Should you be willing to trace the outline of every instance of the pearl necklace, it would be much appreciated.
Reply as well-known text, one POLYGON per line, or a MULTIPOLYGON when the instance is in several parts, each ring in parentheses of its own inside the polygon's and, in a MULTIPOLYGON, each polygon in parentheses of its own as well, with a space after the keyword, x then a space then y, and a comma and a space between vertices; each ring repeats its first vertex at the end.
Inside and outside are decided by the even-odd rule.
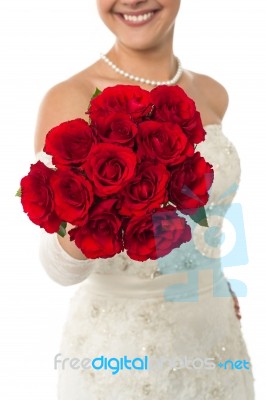
POLYGON ((183 72, 183 69, 180 61, 176 56, 176 58, 178 65, 177 70, 175 75, 171 80, 163 81, 158 81, 147 79, 142 78, 131 74, 126 72, 123 70, 117 67, 106 55, 102 54, 100 54, 101 58, 116 72, 125 77, 136 82, 143 83, 153 86, 166 85, 173 85, 177 83, 177 82, 180 78, 183 72))

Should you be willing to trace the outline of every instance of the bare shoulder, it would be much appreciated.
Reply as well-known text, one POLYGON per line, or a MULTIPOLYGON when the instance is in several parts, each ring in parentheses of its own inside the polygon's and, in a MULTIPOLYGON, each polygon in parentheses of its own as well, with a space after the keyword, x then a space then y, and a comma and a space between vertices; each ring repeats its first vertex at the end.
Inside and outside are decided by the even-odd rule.
POLYGON ((80 73, 68 79, 57 84, 48 90, 44 96, 39 108, 35 132, 35 144, 34 142, 35 152, 41 151, 44 145, 45 137, 49 130, 62 122, 77 118, 83 118, 87 120, 88 116, 84 113, 88 110, 89 101, 95 89, 94 85, 88 81, 84 82, 84 73, 80 73))
POLYGON ((218 119, 222 120, 226 111, 228 107, 229 99, 228 93, 224 86, 216 80, 206 75, 196 73, 192 73, 195 86, 206 104, 206 105, 218 119))

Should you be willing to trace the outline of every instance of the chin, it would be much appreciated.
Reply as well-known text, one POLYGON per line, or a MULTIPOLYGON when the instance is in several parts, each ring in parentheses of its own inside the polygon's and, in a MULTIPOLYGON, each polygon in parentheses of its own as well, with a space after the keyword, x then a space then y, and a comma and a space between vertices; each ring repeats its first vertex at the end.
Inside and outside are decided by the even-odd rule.
POLYGON ((158 47, 151 43, 147 42, 144 43, 143 41, 136 41, 132 42, 132 40, 130 43, 119 41, 121 42, 117 42, 122 44, 124 48, 129 49, 127 50, 147 52, 158 47))
POLYGON ((167 47, 168 44, 171 43, 172 39, 172 32, 168 32, 170 33, 165 37, 164 38, 156 36, 156 37, 152 35, 151 34, 149 38, 147 34, 145 38, 144 39, 143 35, 139 36, 129 37, 125 36, 118 39, 117 38, 117 43, 130 50, 147 52, 162 47, 167 47))

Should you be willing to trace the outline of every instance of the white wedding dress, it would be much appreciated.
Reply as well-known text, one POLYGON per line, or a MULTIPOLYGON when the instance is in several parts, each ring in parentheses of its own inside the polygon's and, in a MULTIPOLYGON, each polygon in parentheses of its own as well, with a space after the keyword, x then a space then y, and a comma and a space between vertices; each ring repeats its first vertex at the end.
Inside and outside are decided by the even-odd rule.
MULTIPOLYGON (((233 298, 221 266, 220 246, 211 241, 218 235, 214 230, 208 240, 207 228, 196 226, 193 232, 193 240, 157 261, 134 262, 124 252, 112 258, 82 261, 74 259, 61 248, 56 235, 42 234, 40 250, 41 261, 50 277, 62 285, 72 285, 82 282, 72 300, 62 339, 59 360, 57 367, 59 371, 58 400, 231 400, 254 400, 254 395, 252 367, 242 334, 240 321, 236 315, 233 298), (131 359, 148 357, 149 368, 141 369, 139 359, 139 369, 120 369, 116 374, 112 368, 103 369, 88 368, 87 360, 102 356, 108 359, 126 357, 131 359), (63 367, 62 362, 65 358, 78 359, 81 363, 72 365, 67 361, 63 367), (82 367, 81 360, 85 360, 82 367)), ((215 177, 209 200, 206 208, 210 227, 221 226, 226 212, 232 202, 240 176, 240 162, 235 148, 223 134, 221 125, 207 125, 206 140, 197 147, 208 161, 214 165, 215 177)), ((51 159, 42 152, 37 156, 50 167, 51 159)), ((118 362, 113 359, 112 366, 118 362)))

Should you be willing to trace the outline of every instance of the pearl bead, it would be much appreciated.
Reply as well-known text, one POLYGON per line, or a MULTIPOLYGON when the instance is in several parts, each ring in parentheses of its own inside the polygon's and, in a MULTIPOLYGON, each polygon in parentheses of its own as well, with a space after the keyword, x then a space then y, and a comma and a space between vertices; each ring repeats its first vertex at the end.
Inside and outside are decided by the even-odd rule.
POLYGON ((176 56, 177 64, 178 62, 178 67, 175 75, 171 80, 165 81, 157 81, 143 78, 135 76, 126 72, 118 67, 106 56, 102 54, 100 55, 104 62, 105 62, 116 72, 127 78, 136 82, 145 83, 148 85, 154 86, 165 85, 174 85, 180 78, 183 72, 183 69, 180 61, 176 56))

